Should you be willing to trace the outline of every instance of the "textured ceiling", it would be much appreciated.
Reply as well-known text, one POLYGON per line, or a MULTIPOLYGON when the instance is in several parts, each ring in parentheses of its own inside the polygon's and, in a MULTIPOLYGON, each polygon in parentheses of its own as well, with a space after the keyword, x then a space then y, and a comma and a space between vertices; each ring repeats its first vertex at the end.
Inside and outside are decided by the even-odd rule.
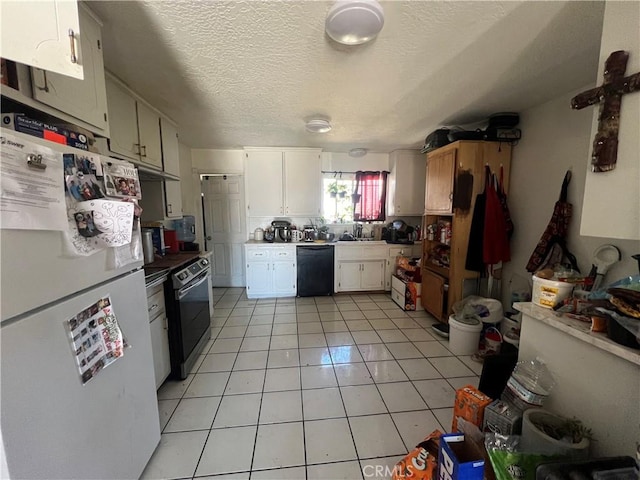
POLYGON ((179 123, 181 141, 194 148, 235 148, 243 146, 314 146, 337 152, 360 146, 379 152, 421 145, 429 132, 442 125, 470 124, 499 111, 520 111, 596 81, 604 2, 382 1, 386 22, 378 38, 368 44, 351 47, 336 44, 324 34, 324 19, 333 2, 315 1, 123 1, 93 1, 88 4, 104 22, 103 38, 106 67, 147 100, 179 123), (329 117, 334 129, 324 136, 305 132, 304 119, 317 114, 329 117))

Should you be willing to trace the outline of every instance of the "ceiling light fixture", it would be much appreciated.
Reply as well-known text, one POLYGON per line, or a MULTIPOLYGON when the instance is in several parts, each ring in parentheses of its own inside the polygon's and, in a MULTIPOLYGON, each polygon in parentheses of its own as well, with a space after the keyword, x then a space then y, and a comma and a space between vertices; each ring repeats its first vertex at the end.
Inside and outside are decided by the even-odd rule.
POLYGON ((337 42, 348 45, 357 45, 365 43, 376 37, 381 30, 384 24, 384 13, 380 4, 375 0, 339 0, 332 6, 327 15, 325 26, 328 36, 337 42))
POLYGON ((368 152, 369 151, 365 148, 353 148, 348 153, 350 157, 352 157, 356 158, 365 156, 368 152))
POLYGON ((307 121, 305 126, 307 131, 313 133, 327 133, 333 128, 328 120, 315 118, 316 119, 311 119, 307 121))

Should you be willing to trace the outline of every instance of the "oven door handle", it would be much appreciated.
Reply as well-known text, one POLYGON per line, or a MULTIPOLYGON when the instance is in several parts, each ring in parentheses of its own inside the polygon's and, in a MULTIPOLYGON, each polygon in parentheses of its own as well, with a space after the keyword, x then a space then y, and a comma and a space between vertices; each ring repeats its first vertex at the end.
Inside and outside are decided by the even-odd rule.
POLYGON ((202 278, 198 282, 191 285, 186 288, 177 291, 177 299, 179 300, 186 296, 189 291, 199 286, 203 283, 208 280, 208 273, 202 276, 202 278))

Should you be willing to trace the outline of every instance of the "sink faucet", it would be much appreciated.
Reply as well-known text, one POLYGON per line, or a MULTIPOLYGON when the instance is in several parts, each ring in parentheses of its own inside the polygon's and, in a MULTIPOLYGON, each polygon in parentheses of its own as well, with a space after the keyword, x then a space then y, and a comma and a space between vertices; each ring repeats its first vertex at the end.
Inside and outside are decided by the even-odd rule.
POLYGON ((361 238, 362 236, 363 226, 360 224, 355 224, 354 227, 354 236, 357 238, 361 238))

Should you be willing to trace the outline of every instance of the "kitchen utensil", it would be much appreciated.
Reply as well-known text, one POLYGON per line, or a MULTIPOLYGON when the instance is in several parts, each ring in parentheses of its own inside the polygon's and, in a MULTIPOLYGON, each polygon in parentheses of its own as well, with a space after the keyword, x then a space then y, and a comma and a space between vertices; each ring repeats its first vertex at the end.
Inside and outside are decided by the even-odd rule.
POLYGON ((263 241, 264 239, 264 230, 261 228, 256 228, 254 232, 254 240, 259 241, 263 241))
POLYGON ((621 260, 621 252, 616 246, 609 244, 603 244, 594 251, 593 264, 596 269, 596 275, 592 289, 594 291, 598 290, 601 286, 604 280, 604 278, 610 266, 621 260))
POLYGON ((299 230, 292 230, 292 232, 291 237, 293 242, 298 242, 302 241, 303 237, 303 232, 299 230))

